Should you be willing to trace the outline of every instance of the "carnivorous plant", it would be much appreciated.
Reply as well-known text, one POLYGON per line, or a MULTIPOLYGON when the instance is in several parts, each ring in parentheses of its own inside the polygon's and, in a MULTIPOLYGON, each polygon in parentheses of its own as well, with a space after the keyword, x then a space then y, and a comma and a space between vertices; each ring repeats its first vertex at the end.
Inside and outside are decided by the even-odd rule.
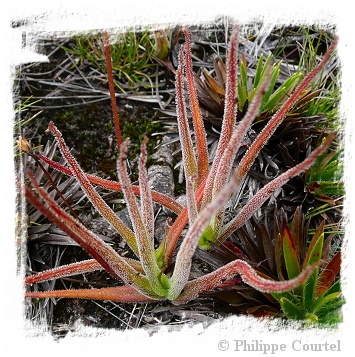
MULTIPOLYGON (((251 145, 235 169, 234 159, 246 133, 259 111, 270 80, 270 68, 266 73, 253 98, 243 119, 236 124, 237 105, 235 99, 237 95, 237 55, 238 25, 231 36, 227 62, 227 80, 223 123, 215 158, 210 166, 205 132, 196 92, 192 69, 189 32, 184 28, 186 42, 179 52, 179 66, 176 72, 176 105, 183 160, 187 197, 187 204, 184 208, 172 198, 151 190, 148 183, 146 167, 146 140, 142 142, 139 164, 139 186, 132 185, 127 172, 126 161, 129 140, 121 140, 110 64, 109 43, 105 41, 106 58, 108 65, 108 74, 119 152, 117 167, 119 182, 106 180, 85 173, 70 152, 58 128, 50 121, 48 128, 57 141, 62 155, 68 164, 67 168, 41 155, 36 157, 59 171, 75 177, 91 202, 102 216, 113 226, 130 247, 137 259, 123 257, 111 247, 60 207, 28 172, 29 185, 25 186, 25 194, 28 201, 74 240, 94 258, 92 259, 61 267, 25 277, 26 284, 97 270, 104 269, 124 284, 110 288, 27 292, 26 296, 30 298, 42 298, 59 297, 96 299, 126 302, 147 302, 168 300, 175 304, 181 304, 196 298, 202 292, 212 290, 223 282, 239 274, 244 282, 262 292, 280 293, 294 289, 308 279, 320 263, 315 262, 306 266, 289 280, 277 281, 264 278, 245 261, 237 259, 201 277, 189 280, 193 256, 197 248, 210 249, 211 243, 219 244, 226 240, 230 234, 245 224, 251 217, 273 193, 292 178, 308 170, 318 157, 326 151, 335 136, 330 136, 301 163, 288 169, 262 188, 237 214, 233 219, 226 223, 224 213, 226 205, 233 194, 241 188, 241 184, 257 155, 315 76, 321 71, 336 46, 336 41, 332 44, 322 60, 304 79, 265 126, 260 134, 251 145), (128 208, 133 230, 123 223, 95 190, 94 185, 98 185, 114 190, 122 191, 128 208), (156 250, 154 244, 154 220, 153 201, 165 206, 178 215, 174 223, 167 221, 166 234, 156 250), (185 90, 187 91, 193 118, 194 130, 197 147, 195 155, 186 113, 185 90), (181 243, 174 259, 173 253, 180 238, 181 243), (181 233, 187 227, 186 235, 181 233)), ((103 36, 108 39, 106 32, 103 36)))

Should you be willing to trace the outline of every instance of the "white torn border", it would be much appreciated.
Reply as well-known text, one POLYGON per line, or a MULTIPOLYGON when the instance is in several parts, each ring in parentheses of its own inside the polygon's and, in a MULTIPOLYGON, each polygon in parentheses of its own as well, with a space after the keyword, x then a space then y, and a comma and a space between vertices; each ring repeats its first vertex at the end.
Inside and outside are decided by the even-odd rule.
MULTIPOLYGON (((308 352, 293 350, 292 341, 301 340, 303 345, 314 343, 335 343, 340 340, 341 352, 323 352, 321 354, 339 356, 351 350, 351 335, 354 335, 351 319, 355 316, 353 306, 354 295, 353 286, 354 259, 353 224, 350 220, 350 215, 354 209, 354 198, 351 168, 355 167, 354 156, 352 152, 354 129, 354 87, 351 83, 354 79, 352 67, 355 59, 353 33, 354 21, 348 2, 324 0, 268 1, 240 1, 236 0, 214 1, 173 0, 145 1, 122 0, 89 2, 59 1, 14 1, 3 2, 1 17, 1 95, 1 167, 1 238, 1 284, 0 347, 5 355, 15 355, 22 352, 28 356, 43 355, 55 356, 79 353, 83 356, 103 355, 107 353, 117 355, 142 353, 146 355, 167 355, 181 353, 197 354, 207 356, 219 354, 226 341, 230 344, 224 355, 237 353, 235 340, 244 340, 250 344, 258 340, 260 344, 286 344, 287 350, 274 355, 297 354, 308 355, 308 352), (343 265, 343 290, 347 302, 344 308, 344 323, 335 331, 321 330, 305 331, 279 326, 275 321, 267 322, 245 317, 232 317, 204 329, 202 325, 185 326, 181 331, 168 333, 163 330, 150 336, 143 330, 124 332, 78 328, 75 333, 69 334, 58 343, 49 336, 42 335, 23 319, 23 287, 20 277, 16 277, 15 222, 15 194, 13 148, 11 66, 21 63, 46 60, 32 51, 31 44, 22 45, 22 30, 34 33, 57 31, 81 31, 105 28, 125 28, 148 24, 159 25, 175 23, 191 24, 212 22, 221 15, 232 16, 241 23, 256 21, 287 24, 336 24, 340 38, 338 49, 342 67, 342 89, 341 116, 346 122, 345 138, 346 164, 345 174, 347 194, 345 213, 349 219, 346 229, 347 253, 343 265), (27 25, 19 29, 10 29, 10 20, 25 21, 27 25)), ((248 352, 241 354, 248 356, 261 356, 262 352, 248 352)))

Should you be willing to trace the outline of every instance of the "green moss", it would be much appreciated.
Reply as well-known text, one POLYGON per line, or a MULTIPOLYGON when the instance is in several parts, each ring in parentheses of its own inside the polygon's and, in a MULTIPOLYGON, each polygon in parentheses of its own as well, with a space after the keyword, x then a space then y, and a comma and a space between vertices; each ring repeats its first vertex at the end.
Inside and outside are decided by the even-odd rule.
MULTIPOLYGON (((42 125, 46 126, 51 119, 61 131, 69 147, 81 166, 85 172, 100 174, 103 177, 117 179, 116 167, 117 153, 117 148, 115 138, 115 130, 112 121, 112 112, 110 103, 93 103, 89 105, 66 108, 56 111, 53 116, 44 121, 42 125)), ((161 123, 154 122, 155 113, 150 109, 139 105, 134 108, 134 114, 126 110, 120 112, 120 122, 123 139, 130 138, 131 143, 128 155, 130 174, 133 181, 138 178, 137 171, 137 158, 140 152, 140 146, 145 134, 149 139, 147 147, 148 155, 155 152, 155 148, 160 136, 152 136, 153 133, 161 131, 162 127, 161 123)), ((148 156, 148 165, 151 165, 151 158, 148 156)), ((47 128, 43 127, 43 131, 47 128)), ((46 136, 45 139, 50 138, 46 136)))

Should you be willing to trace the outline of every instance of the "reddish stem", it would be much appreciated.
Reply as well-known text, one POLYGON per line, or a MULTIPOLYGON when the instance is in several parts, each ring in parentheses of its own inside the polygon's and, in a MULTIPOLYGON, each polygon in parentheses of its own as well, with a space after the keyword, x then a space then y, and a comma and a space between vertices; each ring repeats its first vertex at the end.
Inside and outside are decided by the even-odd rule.
POLYGON ((113 74, 112 61, 111 57, 110 48, 109 36, 106 30, 103 32, 104 42, 105 55, 106 59, 109 89, 111 100, 111 104, 112 108, 114 125, 115 125, 116 137, 118 148, 118 152, 122 143, 122 139, 119 120, 119 116, 114 86, 113 74))

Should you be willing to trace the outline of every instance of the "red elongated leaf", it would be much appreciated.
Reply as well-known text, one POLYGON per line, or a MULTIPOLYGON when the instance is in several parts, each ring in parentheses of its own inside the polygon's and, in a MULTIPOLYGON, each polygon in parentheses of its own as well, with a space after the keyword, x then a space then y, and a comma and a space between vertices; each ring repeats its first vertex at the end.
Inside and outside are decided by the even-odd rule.
POLYGON ((231 36, 227 61, 227 75, 226 92, 224 112, 220 138, 218 144, 217 149, 207 180, 205 187, 205 190, 201 207, 205 207, 212 199, 212 193, 215 179, 217 175, 217 171, 225 149, 228 145, 234 129, 236 116, 236 110, 237 108, 235 99, 237 95, 237 90, 236 86, 237 80, 237 70, 236 66, 237 62, 237 45, 239 26, 236 26, 231 36))
POLYGON ((55 224, 60 229, 74 240, 100 263, 101 266, 117 279, 121 279, 127 284, 132 284, 138 290, 145 295, 153 298, 157 296, 152 290, 146 277, 143 276, 130 265, 127 260, 114 251, 113 248, 103 241, 79 222, 75 220, 68 214, 50 197, 46 191, 39 187, 33 176, 29 175, 32 183, 38 193, 48 206, 45 206, 29 188, 25 187, 25 193, 27 200, 33 204, 37 209, 55 224))
POLYGON ((200 185, 207 176, 209 169, 207 143, 205 130, 197 96, 192 68, 191 51, 190 36, 188 31, 185 27, 183 30, 185 35, 185 60, 186 74, 188 89, 189 98, 192 115, 196 141, 197 151, 197 157, 198 175, 197 184, 200 185))
POLYGON ((300 207, 298 206, 295 211, 291 226, 291 230, 290 231, 297 254, 298 261, 299 260, 300 262, 301 256, 303 257, 304 242, 302 238, 303 231, 304 227, 304 219, 303 215, 302 218, 300 212, 300 207))
POLYGON ((104 47, 106 60, 107 70, 109 89, 111 100, 112 109, 113 115, 113 119, 115 127, 116 137, 118 148, 118 152, 122 143, 122 138, 120 128, 119 115, 116 100, 114 85, 113 75, 112 62, 110 48, 109 36, 107 32, 103 32, 104 42, 104 47))
POLYGON ((94 258, 89 260, 83 261, 75 263, 68 265, 64 265, 57 268, 51 269, 25 278, 25 284, 32 284, 38 282, 70 276, 94 271, 98 270, 102 270, 103 268, 94 258))
MULTIPOLYGON (((218 195, 200 213, 198 217, 190 227, 181 245, 178 253, 176 259, 175 269, 171 278, 171 295, 173 300, 178 297, 187 282, 191 266, 191 260, 201 236, 209 223, 212 216, 214 215, 226 204, 238 183, 235 173, 228 184, 224 186, 218 195)), ((317 148, 301 163, 290 169, 263 187, 249 202, 240 212, 237 216, 225 229, 220 238, 225 238, 218 241, 221 243, 232 232, 236 229, 241 227, 252 215, 267 199, 273 192, 284 184, 293 177, 303 172, 309 168, 315 160, 318 155, 325 151, 333 139, 333 136, 329 136, 321 146, 317 148)))
POLYGON ((185 175, 186 180, 190 176, 198 174, 197 169, 197 165, 194 152, 189 125, 187 117, 186 108, 184 99, 183 80, 183 56, 184 46, 181 46, 179 54, 179 65, 178 69, 176 73, 176 107, 178 126, 183 159, 185 175))
POLYGON ((327 265, 322 271, 319 276, 316 289, 316 296, 320 296, 326 293, 328 290, 332 285, 337 275, 339 274, 341 266, 341 251, 338 251, 327 265))
MULTIPOLYGON (((66 217, 65 212, 62 212, 60 208, 56 210, 52 208, 52 210, 48 209, 34 194, 31 190, 25 187, 25 191, 26 199, 42 213, 66 233, 96 259, 100 262, 100 265, 104 267, 110 274, 116 278, 120 279, 121 277, 100 257, 91 247, 90 242, 92 238, 91 232, 84 229, 81 225, 75 226, 76 222, 70 217, 66 217)), ((38 192, 41 194, 41 191, 38 192)))
POLYGON ((231 172, 233 163, 235 159, 236 154, 239 149, 246 134, 252 123, 256 117, 259 112, 260 107, 262 103, 262 99, 268 86, 268 82, 270 78, 270 68, 268 68, 264 81, 260 86, 251 103, 248 108, 247 112, 243 119, 239 122, 230 139, 224 151, 218 167, 213 187, 213 192, 212 199, 220 190, 224 186, 228 180, 231 172))
MULTIPOLYGON (((170 197, 161 193, 155 191, 151 191, 153 201, 157 203, 161 204, 175 213, 178 214, 184 209, 177 201, 170 197)), ((90 174, 86 174, 87 178, 91 183, 110 190, 122 192, 122 185, 118 182, 113 181, 101 178, 90 174)), ((35 155, 40 159, 49 165, 53 168, 67 175, 74 176, 72 170, 42 155, 35 155)), ((140 196, 140 187, 132 185, 132 189, 135 194, 136 195, 140 196)))
MULTIPOLYGON (((175 247, 178 240, 181 235, 181 233, 185 227, 188 222, 188 207, 186 206, 179 215, 170 229, 166 239, 167 243, 166 252, 166 259, 169 260, 172 256, 175 247)), ((201 202, 203 195, 206 179, 197 190, 195 195, 196 199, 196 203, 197 205, 201 202)))
POLYGON ((29 292, 25 293, 25 296, 31 298, 67 298, 101 300, 105 300, 121 302, 134 303, 145 303, 154 302, 160 299, 153 299, 145 296, 136 291, 133 287, 129 286, 120 286, 118 287, 114 287, 95 289, 88 289, 66 290, 57 290, 42 292, 29 292))
MULTIPOLYGON (((322 145, 317 148, 301 163, 288 170, 270 182, 257 192, 257 194, 243 207, 235 218, 228 223, 222 231, 218 239, 218 242, 222 242, 233 232, 244 224, 254 213, 277 189, 281 187, 291 179, 307 170, 314 162, 319 154, 323 153, 334 139, 334 135, 330 135, 324 142, 322 145)), ((230 190, 230 194, 233 194, 234 185, 239 185, 239 173, 237 170, 233 175, 229 184, 225 186, 223 190, 230 190)))
POLYGON ((238 168, 239 182, 241 182, 253 163, 256 157, 266 142, 271 136, 282 122, 288 112, 293 106, 313 79, 323 68, 330 57, 337 43, 337 38, 331 45, 324 56, 322 60, 304 79, 280 109, 272 118, 264 128, 252 144, 240 162, 238 168))
POLYGON ((186 194, 187 196, 187 203, 188 209, 189 223, 192 224, 195 220, 196 219, 198 214, 198 210, 195 196, 194 191, 194 182, 197 178, 195 174, 195 176, 191 176, 187 178, 187 186, 186 184, 187 190, 186 194))
MULTIPOLYGON (((141 213, 143 224, 147 229, 148 234, 151 240, 155 239, 154 238, 154 212, 151 191, 148 180, 148 175, 145 167, 147 159, 147 152, 146 148, 147 138, 145 135, 143 142, 141 146, 141 153, 139 163, 139 184, 141 195, 141 213)), ((133 188, 132 193, 134 194, 133 188)), ((129 186, 132 188, 132 185, 129 186)))
MULTIPOLYGON (((105 269, 94 259, 90 259, 88 260, 82 261, 66 265, 51 269, 29 276, 25 278, 25 284, 31 284, 48 280, 51 280, 90 272, 105 269)), ((144 274, 144 271, 139 261, 123 257, 122 258, 126 260, 129 265, 138 272, 144 274)), ((115 275, 114 274, 115 278, 120 278, 115 275)))
MULTIPOLYGON (((150 236, 140 212, 135 196, 131 187, 131 183, 128 177, 126 163, 129 140, 125 140, 121 145, 120 154, 118 161, 117 168, 121 183, 122 183, 123 191, 128 210, 136 237, 139 255, 139 259, 150 283, 150 285, 157 294, 164 294, 159 277, 161 272, 158 266, 155 256, 153 237, 150 236)), ((150 217, 154 223, 154 216, 150 217)), ((141 208, 144 208, 143 204, 141 208)), ((147 185, 148 181, 145 182, 147 185)))
POLYGON ((70 153, 65 143, 59 130, 55 126, 53 122, 50 122, 48 128, 55 136, 62 154, 71 168, 72 172, 79 182, 81 187, 91 202, 97 210, 107 221, 111 225, 119 232, 122 237, 132 249, 138 257, 138 249, 136 239, 134 233, 126 226, 124 224, 96 191, 81 168, 78 164, 75 159, 70 153))
POLYGON ((234 275, 239 274, 244 282, 249 285, 262 292, 278 292, 278 293, 291 290, 298 286, 307 280, 312 272, 318 265, 318 264, 308 267, 304 270, 294 279, 283 281, 277 281, 266 279, 257 274, 257 273, 247 262, 240 260, 236 260, 211 273, 187 283, 181 294, 173 303, 182 303, 187 302, 197 297, 202 292, 211 290, 222 283, 225 280, 232 278, 234 275))
MULTIPOLYGON (((260 86, 251 103, 245 116, 234 131, 224 151, 217 170, 213 185, 212 200, 219 192, 223 186, 227 183, 231 173, 233 164, 236 154, 240 147, 243 139, 252 122, 259 112, 260 107, 262 103, 262 99, 264 94, 267 89, 270 76, 270 67, 266 73, 264 82, 260 86)), ((215 216, 212 220, 213 231, 218 232, 223 224, 224 214, 224 207, 221 207, 220 213, 215 216)), ((241 183, 240 181, 235 187, 235 191, 238 191, 241 183)))
POLYGON ((282 237, 280 233, 279 232, 276 236, 274 245, 275 259, 277 275, 280 280, 284 280, 283 274, 282 271, 282 266, 284 261, 282 258, 282 250, 283 252, 282 245, 282 237))

